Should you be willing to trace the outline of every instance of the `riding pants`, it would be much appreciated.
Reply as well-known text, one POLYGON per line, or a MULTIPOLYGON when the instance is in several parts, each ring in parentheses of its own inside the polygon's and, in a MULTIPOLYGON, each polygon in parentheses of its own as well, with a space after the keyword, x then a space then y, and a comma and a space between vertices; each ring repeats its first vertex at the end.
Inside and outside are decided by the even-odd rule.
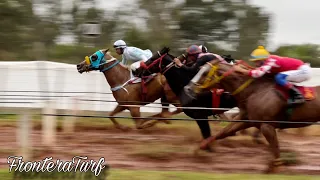
POLYGON ((310 79, 312 70, 311 69, 310 64, 306 63, 304 65, 300 66, 297 70, 293 70, 281 72, 276 75, 275 78, 277 84, 281 86, 290 88, 293 85, 290 83, 299 83, 310 79))

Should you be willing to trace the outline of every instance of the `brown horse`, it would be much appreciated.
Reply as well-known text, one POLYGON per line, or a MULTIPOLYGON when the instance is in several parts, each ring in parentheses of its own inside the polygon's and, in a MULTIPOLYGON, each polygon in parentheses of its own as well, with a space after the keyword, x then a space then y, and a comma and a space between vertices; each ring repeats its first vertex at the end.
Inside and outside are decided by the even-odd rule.
POLYGON ((311 88, 304 88, 309 90, 310 99, 300 106, 290 107, 287 104, 286 93, 275 85, 273 77, 271 78, 266 76, 256 79, 235 72, 232 65, 216 61, 213 61, 204 66, 203 70, 191 81, 185 91, 191 97, 195 97, 200 93, 206 89, 214 87, 222 88, 229 92, 233 92, 234 96, 239 104, 240 113, 237 119, 249 119, 231 123, 222 130, 216 135, 206 139, 201 144, 201 148, 205 147, 211 142, 215 140, 222 139, 231 135, 238 131, 251 127, 255 127, 259 129, 265 137, 269 144, 274 157, 271 162, 268 168, 268 172, 274 172, 277 166, 281 165, 282 163, 280 156, 279 144, 277 134, 275 129, 298 128, 308 126, 318 121, 320 117, 320 98, 315 98, 320 92, 320 87, 318 86, 314 87, 313 92, 311 88))
MULTIPOLYGON (((169 106, 169 102, 177 107, 181 107, 178 99, 172 91, 165 86, 166 80, 164 76, 155 74, 142 81, 142 79, 133 77, 131 71, 126 67, 119 63, 120 62, 108 53, 108 49, 104 49, 98 51, 77 65, 77 69, 79 73, 95 70, 100 70, 104 75, 111 88, 114 97, 118 103, 117 107, 108 115, 113 116, 127 109, 130 111, 132 117, 134 117, 136 128, 141 129, 153 126, 160 121, 153 121, 146 123, 146 119, 139 119, 141 113, 140 110, 140 106, 148 104, 155 101, 160 98, 163 105, 169 106), (149 92, 145 93, 146 88, 149 92), (145 85, 141 86, 143 82, 145 85), (123 106, 128 105, 130 106, 123 106)), ((167 107, 163 107, 162 112, 150 117, 150 118, 171 116, 182 112, 182 109, 180 108, 173 112, 169 112, 167 107)), ((110 118, 117 129, 127 130, 127 127, 118 123, 114 118, 110 118)))

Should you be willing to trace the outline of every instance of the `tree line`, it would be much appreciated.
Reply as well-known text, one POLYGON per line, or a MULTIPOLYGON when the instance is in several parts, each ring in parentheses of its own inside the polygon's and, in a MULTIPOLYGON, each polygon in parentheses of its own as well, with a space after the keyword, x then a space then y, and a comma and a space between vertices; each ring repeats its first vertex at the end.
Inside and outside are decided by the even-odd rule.
MULTIPOLYGON (((77 63, 82 60, 84 56, 89 55, 101 48, 112 48, 112 43, 118 39, 123 39, 130 45, 154 51, 158 50, 164 46, 170 46, 173 55, 180 55, 190 44, 205 44, 210 51, 220 54, 230 54, 237 59, 247 59, 251 51, 259 45, 267 46, 267 41, 272 21, 272 15, 266 12, 260 7, 254 6, 246 0, 220 0, 210 1, 188 0, 178 3, 174 0, 137 0, 133 2, 124 2, 119 9, 114 10, 107 7, 100 7, 96 0, 77 0, 71 1, 67 4, 61 4, 67 2, 60 0, 21 0, 17 1, 9 0, 4 0, 0 4, 0 54, 0 60, 34 60, 43 59, 53 61, 72 63, 77 63), (101 35, 95 38, 89 38, 82 35, 81 24, 92 21, 101 23, 101 35), (57 44, 57 38, 66 34, 72 35, 75 43, 68 45, 57 44)), ((319 50, 318 45, 306 44, 308 45, 289 45, 279 47, 274 53, 276 54, 300 58, 316 66, 320 65, 318 54, 319 50)))

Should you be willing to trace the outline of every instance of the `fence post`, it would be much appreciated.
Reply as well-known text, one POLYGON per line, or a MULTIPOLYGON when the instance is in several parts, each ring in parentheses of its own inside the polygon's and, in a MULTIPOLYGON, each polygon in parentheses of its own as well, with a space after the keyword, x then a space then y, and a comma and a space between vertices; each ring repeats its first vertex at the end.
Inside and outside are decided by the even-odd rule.
MULTIPOLYGON (((46 146, 53 146, 56 141, 56 116, 43 115, 42 120, 42 143, 46 146)), ((56 110, 54 107, 54 101, 50 100, 52 101, 47 101, 46 105, 43 109, 43 114, 56 114, 56 110)))
POLYGON ((32 150, 31 148, 32 146, 31 135, 32 127, 31 125, 32 121, 30 121, 30 115, 28 110, 25 110, 20 116, 17 131, 17 140, 19 148, 19 155, 21 155, 22 156, 24 160, 31 160, 32 156, 31 154, 32 150))
MULTIPOLYGON (((67 133, 71 133, 74 132, 75 126, 76 117, 68 116, 67 115, 64 119, 63 124, 63 131, 67 133)), ((71 103, 72 101, 71 109, 68 109, 68 114, 73 115, 77 115, 78 113, 78 103, 79 103, 77 98, 72 98, 72 99, 71 103)))

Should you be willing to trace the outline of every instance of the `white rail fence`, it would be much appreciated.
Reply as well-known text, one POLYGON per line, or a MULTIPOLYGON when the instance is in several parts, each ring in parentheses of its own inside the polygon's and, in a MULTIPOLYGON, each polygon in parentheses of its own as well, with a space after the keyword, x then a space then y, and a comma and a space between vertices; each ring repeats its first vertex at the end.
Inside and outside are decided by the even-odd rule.
MULTIPOLYGON (((115 100, 111 93, 110 87, 102 73, 98 72, 94 72, 79 74, 76 69, 77 65, 43 61, 21 62, 1 62, 0 64, 0 107, 13 107, 26 108, 21 112, 17 140, 21 147, 21 153, 26 157, 30 156, 30 149, 32 142, 28 137, 32 130, 30 123, 30 115, 27 108, 42 108, 42 114, 56 114, 57 109, 69 110, 69 114, 77 114, 77 110, 106 111, 111 111, 116 105, 115 100), (78 98, 98 101, 79 101, 78 98), (105 102, 99 101, 100 100, 105 100, 105 102)), ((56 141, 56 128, 57 124, 55 116, 42 116, 42 141, 45 146, 53 146, 56 141)), ((74 131, 75 121, 75 117, 65 117, 63 125, 64 132, 72 133, 74 131)), ((303 83, 303 85, 320 85, 320 68, 313 68, 313 77, 308 81, 303 83)), ((141 112, 161 112, 159 100, 141 108, 141 112)), ((172 111, 176 109, 172 105, 170 109, 172 111)), ((310 127, 315 129, 315 126, 310 127)))
MULTIPOLYGON (((23 107, 44 108, 49 95, 51 100, 57 101, 57 109, 73 109, 74 105, 73 100, 77 98, 92 100, 98 100, 96 101, 83 101, 77 102, 79 106, 79 110, 104 111, 112 111, 117 104, 111 92, 110 87, 104 76, 101 72, 95 71, 88 73, 79 74, 76 69, 77 65, 43 61, 33 61, 31 62, 0 62, 0 107, 23 107), (33 102, 31 103, 24 103, 22 102, 33 102)), ((142 107, 141 112, 160 112, 159 108, 142 107)), ((159 99, 157 102, 146 106, 161 107, 159 99)), ((170 110, 176 110, 172 105, 170 110)))

